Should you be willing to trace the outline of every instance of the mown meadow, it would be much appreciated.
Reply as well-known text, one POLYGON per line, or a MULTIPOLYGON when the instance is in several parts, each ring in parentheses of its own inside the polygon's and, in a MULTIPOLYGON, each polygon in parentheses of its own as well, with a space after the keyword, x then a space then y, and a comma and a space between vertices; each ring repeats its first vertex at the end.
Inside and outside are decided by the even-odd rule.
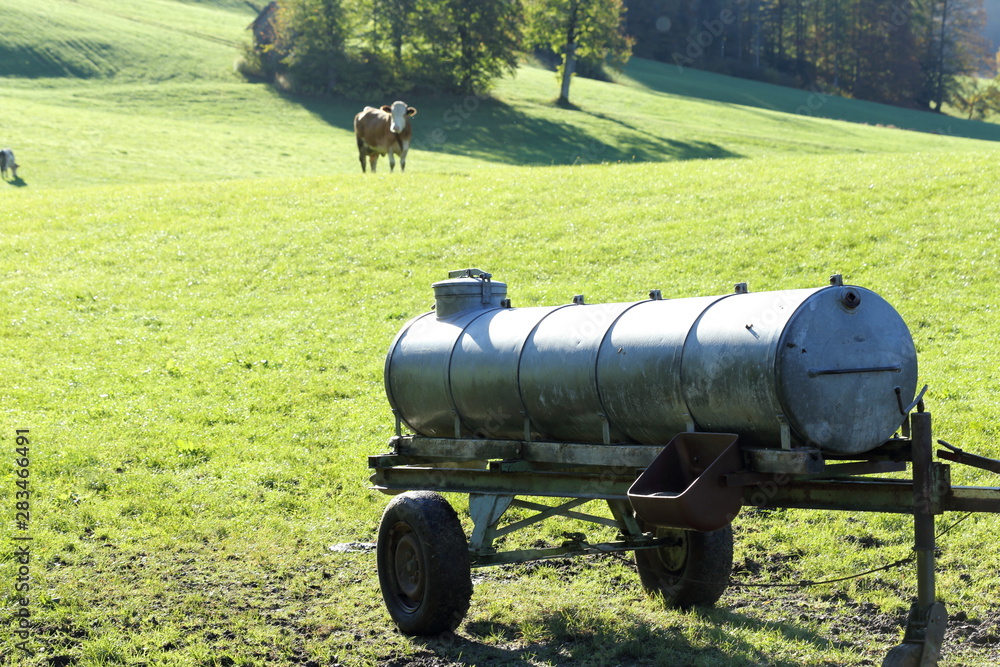
MULTIPOLYGON (((400 325, 432 304, 430 285, 452 269, 476 266, 507 282, 515 306, 559 304, 582 292, 591 303, 640 299, 653 287, 670 297, 723 293, 745 280, 753 291, 822 285, 833 272, 881 294, 900 311, 914 335, 937 436, 982 455, 1000 456, 997 422, 1000 198, 995 167, 1000 127, 741 81, 637 61, 613 82, 575 81, 574 108, 555 108, 556 76, 528 65, 498 85, 493 98, 413 98, 417 139, 405 173, 361 175, 349 123, 366 100, 303 100, 238 80, 230 71, 252 11, 237 2, 9 0, 11 31, 0 40, 0 90, 5 116, 0 142, 17 152, 21 179, 0 184, 2 312, 0 591, 0 662, 29 665, 875 665, 898 640, 915 585, 912 565, 849 581, 799 589, 748 586, 838 578, 906 558, 912 546, 908 516, 748 510, 736 519, 735 583, 713 609, 677 612, 644 595, 629 558, 593 557, 475 570, 472 608, 455 634, 425 640, 396 633, 380 599, 372 545, 386 497, 368 489, 367 455, 385 452, 394 426, 382 389, 383 354, 400 325), (18 648, 15 537, 31 535, 29 656, 18 648), (17 429, 30 430, 30 519, 23 531, 16 522, 17 429)), ((952 614, 942 665, 993 665, 1000 659, 1000 561, 993 515, 967 517, 941 537, 939 592, 952 614)), ((955 466, 956 483, 998 486, 996 475, 955 466)), ((556 522, 520 539, 554 543, 575 526, 556 522)), ((471 528, 464 497, 449 498, 471 528)), ((945 515, 942 530, 964 517, 945 515)))

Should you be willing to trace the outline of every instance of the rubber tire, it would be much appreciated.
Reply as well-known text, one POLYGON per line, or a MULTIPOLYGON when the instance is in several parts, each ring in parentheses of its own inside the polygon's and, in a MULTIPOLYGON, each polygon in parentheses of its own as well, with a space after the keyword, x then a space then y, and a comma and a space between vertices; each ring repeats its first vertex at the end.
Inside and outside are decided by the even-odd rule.
POLYGON ((467 541, 457 514, 447 501, 437 493, 423 491, 405 493, 393 498, 384 511, 380 525, 376 549, 378 576, 383 599, 393 621, 401 632, 411 635, 428 636, 454 630, 463 620, 468 610, 472 593, 470 560, 467 541))
POLYGON ((662 595, 666 606, 687 609, 696 606, 711 606, 719 599, 729 584, 733 563, 733 535, 731 526, 726 526, 715 531, 705 532, 663 528, 655 528, 655 537, 666 537, 675 535, 682 540, 678 546, 636 550, 635 559, 640 579, 645 589, 653 595, 662 595))
POLYGON ((923 649, 923 644, 904 643, 896 646, 891 649, 882 662, 882 667, 918 667, 922 659, 923 649))

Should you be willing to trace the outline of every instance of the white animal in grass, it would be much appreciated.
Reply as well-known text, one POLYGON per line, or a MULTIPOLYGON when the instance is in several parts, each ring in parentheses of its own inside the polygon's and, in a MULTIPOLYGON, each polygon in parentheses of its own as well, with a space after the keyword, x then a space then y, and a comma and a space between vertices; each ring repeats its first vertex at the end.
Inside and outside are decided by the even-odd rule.
POLYGON ((6 179, 8 169, 12 172, 13 179, 17 181, 17 170, 19 165, 16 163, 12 149, 7 148, 0 151, 0 175, 6 179))

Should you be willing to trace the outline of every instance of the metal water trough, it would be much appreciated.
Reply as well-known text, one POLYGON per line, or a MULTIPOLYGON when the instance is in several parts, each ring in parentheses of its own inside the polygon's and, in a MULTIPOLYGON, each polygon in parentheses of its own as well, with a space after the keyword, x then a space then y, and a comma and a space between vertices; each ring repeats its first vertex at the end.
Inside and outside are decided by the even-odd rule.
MULTIPOLYGON (((397 422, 388 454, 369 457, 373 488, 396 497, 386 507, 378 533, 377 558, 381 592, 393 621, 404 633, 427 636, 456 628, 466 614, 472 595, 471 568, 573 555, 633 551, 642 585, 678 608, 714 604, 728 586, 732 565, 732 520, 744 506, 913 514, 917 588, 902 644, 890 650, 882 665, 936 665, 948 617, 935 592, 935 517, 949 511, 1000 512, 1000 488, 952 486, 949 464, 934 461, 931 416, 916 389, 916 354, 910 334, 897 312, 877 294, 832 277, 828 287, 751 294, 742 283, 729 295, 667 301, 655 290, 649 299, 631 303, 589 305, 578 295, 571 304, 548 308, 512 308, 504 285, 477 269, 465 269, 434 285, 436 309, 407 323, 390 347, 385 370, 386 391, 397 422), (559 516, 617 528, 619 536, 612 542, 592 543, 578 532, 552 548, 498 551, 498 538, 559 516), (473 530, 468 538, 443 492, 468 494, 473 530), (575 509, 592 500, 607 501, 613 519, 575 509), (510 506, 534 512, 525 519, 501 523, 510 506), (556 506, 534 502, 531 497, 560 498, 556 506), (876 476, 910 470, 907 480, 876 476)), ((1000 463, 948 447, 938 457, 1000 473, 1000 463)))

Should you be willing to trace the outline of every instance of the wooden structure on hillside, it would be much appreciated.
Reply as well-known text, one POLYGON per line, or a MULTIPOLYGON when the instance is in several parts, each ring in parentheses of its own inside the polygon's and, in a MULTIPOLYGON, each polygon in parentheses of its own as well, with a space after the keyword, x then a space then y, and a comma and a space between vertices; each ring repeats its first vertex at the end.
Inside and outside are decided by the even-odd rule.
POLYGON ((248 30, 252 30, 254 47, 259 51, 270 45, 274 44, 276 38, 275 21, 278 5, 276 1, 272 1, 263 8, 255 19, 247 27, 248 30))

